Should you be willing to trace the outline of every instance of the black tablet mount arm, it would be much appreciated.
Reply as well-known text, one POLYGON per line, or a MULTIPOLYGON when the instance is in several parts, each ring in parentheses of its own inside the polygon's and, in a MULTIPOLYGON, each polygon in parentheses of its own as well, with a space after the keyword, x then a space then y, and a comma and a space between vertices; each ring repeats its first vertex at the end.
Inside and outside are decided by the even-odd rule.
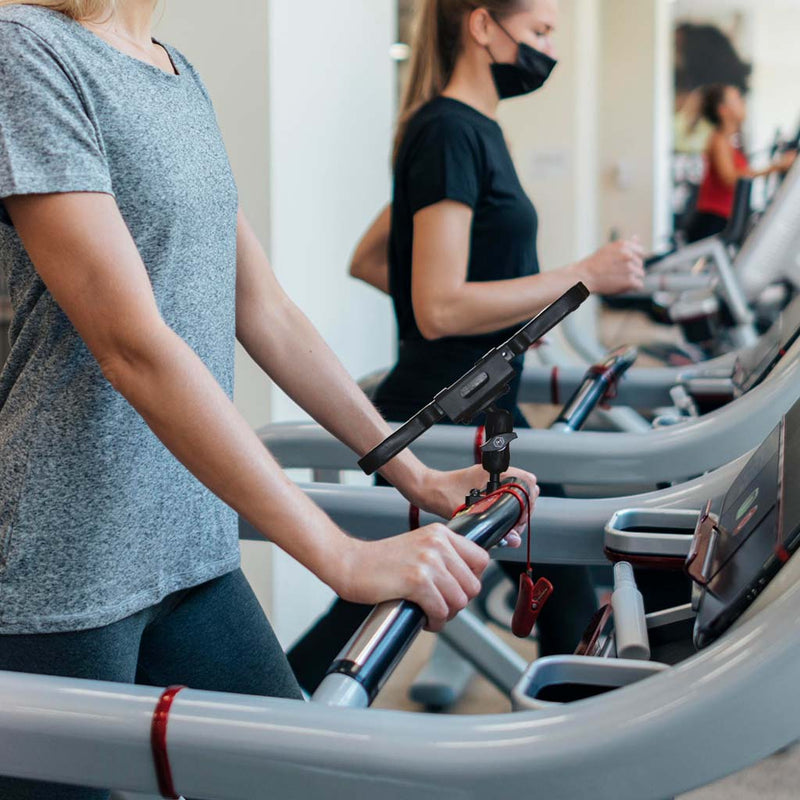
POLYGON ((486 412, 486 443, 482 448, 482 464, 490 476, 488 490, 493 491, 500 487, 500 475, 508 469, 510 458, 508 446, 517 436, 513 431, 513 419, 511 413, 495 407, 494 403, 508 391, 515 372, 511 362, 526 351, 588 298, 590 292, 582 283, 578 283, 500 346, 490 351, 457 381, 437 394, 432 401, 358 462, 365 474, 372 475, 405 449, 433 425, 446 418, 455 423, 469 424, 480 414, 486 412))

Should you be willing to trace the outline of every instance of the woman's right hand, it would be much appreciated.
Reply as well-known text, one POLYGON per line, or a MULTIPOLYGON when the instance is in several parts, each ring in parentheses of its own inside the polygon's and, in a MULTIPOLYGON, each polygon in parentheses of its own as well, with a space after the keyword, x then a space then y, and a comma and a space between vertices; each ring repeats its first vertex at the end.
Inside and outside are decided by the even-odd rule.
POLYGON ((645 275, 643 263, 644 249, 637 240, 620 240, 606 245, 576 265, 579 277, 591 292, 604 295, 612 295, 643 289, 645 275))
POLYGON ((342 598, 356 603, 375 604, 392 599, 406 599, 420 605, 427 618, 427 630, 438 631, 479 593, 481 586, 479 578, 489 563, 488 553, 477 545, 448 529, 444 524, 435 523, 405 534, 374 542, 350 539, 342 558, 339 573, 332 587, 342 598))

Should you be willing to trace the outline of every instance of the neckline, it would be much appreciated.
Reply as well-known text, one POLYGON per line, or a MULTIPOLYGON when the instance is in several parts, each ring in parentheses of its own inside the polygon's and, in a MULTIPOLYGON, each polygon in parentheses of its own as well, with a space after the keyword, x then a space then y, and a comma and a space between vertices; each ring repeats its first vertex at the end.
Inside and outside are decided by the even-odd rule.
POLYGON ((163 49, 172 65, 174 72, 170 73, 160 67, 129 54, 114 46, 79 22, 53 9, 47 9, 60 16, 80 30, 81 34, 111 53, 120 58, 138 65, 149 73, 160 75, 165 79, 175 81, 183 78, 183 71, 178 69, 174 53, 170 47, 152 36, 151 41, 163 49))
POLYGON ((495 119, 485 114, 473 106, 465 102, 452 97, 439 94, 436 99, 443 100, 462 108, 475 115, 481 119, 497 127, 500 127, 499 122, 495 119))

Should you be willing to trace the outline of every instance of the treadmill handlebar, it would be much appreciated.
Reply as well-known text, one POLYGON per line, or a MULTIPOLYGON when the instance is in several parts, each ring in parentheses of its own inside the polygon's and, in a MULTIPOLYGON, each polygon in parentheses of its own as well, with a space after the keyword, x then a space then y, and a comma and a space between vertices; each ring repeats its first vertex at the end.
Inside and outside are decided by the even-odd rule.
POLYGON ((469 423, 508 391, 508 386, 516 374, 511 362, 526 351, 587 299, 590 293, 584 284, 579 282, 500 346, 490 351, 456 382, 442 391, 424 408, 358 462, 361 469, 368 475, 372 475, 411 444, 428 429, 446 417, 455 423, 469 423))
POLYGON ((605 362, 590 367, 584 377, 583 382, 563 408, 552 427, 572 431, 576 431, 582 428, 590 414, 604 401, 610 399, 615 395, 618 384, 629 368, 633 366, 638 356, 637 347, 623 346, 611 352, 605 362))
MULTIPOLYGON (((331 666, 324 680, 312 699, 316 702, 360 707, 370 705, 425 624, 425 616, 420 607, 408 601, 395 600, 377 605, 331 666)), ((462 511, 447 524, 449 528, 489 551, 504 539, 527 511, 520 503, 527 503, 526 495, 499 492, 485 497, 462 511)), ((519 481, 515 479, 512 483, 519 485, 519 481)))

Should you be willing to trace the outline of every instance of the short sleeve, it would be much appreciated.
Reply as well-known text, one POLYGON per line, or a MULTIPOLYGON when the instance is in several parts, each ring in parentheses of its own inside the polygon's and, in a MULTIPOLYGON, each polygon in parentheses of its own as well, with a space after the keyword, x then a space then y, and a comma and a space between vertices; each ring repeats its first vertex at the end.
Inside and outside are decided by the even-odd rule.
MULTIPOLYGON (((0 163, 0 199, 14 195, 85 191, 113 193, 107 161, 100 144, 99 136, 77 89, 58 57, 44 39, 18 23, 0 20, 0 163)), ((0 216, 8 223, 4 207, 0 203, 0 216)))
POLYGON ((441 118, 430 121, 420 133, 409 153, 409 159, 407 167, 408 194, 412 215, 424 208, 444 200, 451 200, 463 203, 474 209, 478 202, 482 184, 483 161, 474 131, 458 119, 441 118))

